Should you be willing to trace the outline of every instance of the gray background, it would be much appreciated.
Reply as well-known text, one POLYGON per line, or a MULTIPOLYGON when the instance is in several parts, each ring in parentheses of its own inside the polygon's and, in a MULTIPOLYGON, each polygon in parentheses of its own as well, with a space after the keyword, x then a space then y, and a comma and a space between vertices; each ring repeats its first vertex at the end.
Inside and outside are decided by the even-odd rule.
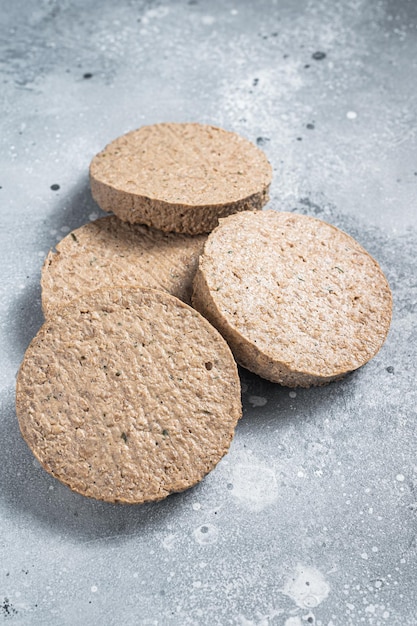
POLYGON ((402 626, 417 624, 416 557, 417 466, 415 424, 416 417, 417 167, 417 5, 416 1, 372 0, 185 1, 0 0, 0 161, 1 253, 0 314, 1 351, 0 376, 0 623, 46 625, 65 624, 297 626, 379 625, 402 626), (28 344, 42 322, 39 279, 45 253, 68 231, 101 214, 89 194, 87 170, 92 156, 114 137, 148 122, 191 120, 216 124, 244 135, 262 146, 275 169, 270 207, 315 215, 348 231, 378 259, 391 284, 395 305, 391 332, 381 352, 366 367, 327 387, 292 392, 242 371, 244 413, 229 454, 198 487, 154 505, 122 507, 92 501, 72 493, 42 470, 20 437, 14 409, 15 374, 28 344))

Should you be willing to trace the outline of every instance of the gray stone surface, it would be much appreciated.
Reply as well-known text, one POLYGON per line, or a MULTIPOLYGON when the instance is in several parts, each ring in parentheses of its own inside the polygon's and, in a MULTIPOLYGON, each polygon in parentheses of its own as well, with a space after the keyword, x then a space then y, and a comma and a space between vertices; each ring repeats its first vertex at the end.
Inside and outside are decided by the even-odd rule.
POLYGON ((416 558, 417 464, 416 453, 417 197, 417 4, 412 0, 320 0, 238 1, 50 0, 1 2, 0 16, 0 229, 1 440, 0 485, 0 623, 43 625, 141 625, 335 626, 370 625, 411 626, 417 624, 416 558), (146 123, 190 120, 213 123, 235 131, 262 145, 275 169, 270 207, 314 214, 353 234, 380 262, 392 286, 395 306, 391 332, 384 347, 373 361, 341 382, 319 389, 288 391, 242 371, 244 414, 229 454, 198 487, 157 504, 134 507, 113 506, 88 500, 71 492, 42 470, 19 435, 14 406, 15 374, 29 342, 42 322, 39 282, 41 264, 47 252, 65 233, 100 214, 88 191, 87 167, 92 156, 117 135, 146 123))

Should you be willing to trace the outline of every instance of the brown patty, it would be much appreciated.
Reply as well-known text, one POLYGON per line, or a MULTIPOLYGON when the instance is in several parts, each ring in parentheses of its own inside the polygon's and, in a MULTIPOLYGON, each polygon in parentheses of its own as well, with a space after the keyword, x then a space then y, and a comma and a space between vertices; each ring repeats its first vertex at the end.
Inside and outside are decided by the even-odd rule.
POLYGON ((389 285, 377 262, 351 237, 333 226, 314 218, 290 213, 269 211, 243 213, 225 218, 208 238, 194 282, 193 304, 225 337, 240 364, 263 377, 288 386, 307 386, 327 383, 361 366, 374 356, 385 341, 391 320, 392 300, 389 285))
POLYGON ((46 318, 60 306, 65 305, 73 299, 98 288, 116 286, 138 286, 155 288, 168 292, 186 302, 190 302, 193 278, 197 268, 199 255, 202 251, 206 236, 202 235, 193 237, 180 234, 166 233, 141 225, 133 225, 123 222, 113 215, 87 224, 70 233, 56 247, 56 252, 49 252, 42 270, 42 307, 46 318))
POLYGON ((272 176, 272 169, 263 152, 250 142, 236 134, 213 126, 191 123, 162 123, 140 128, 114 140, 101 152, 93 158, 90 168, 90 177, 92 193, 99 206, 106 211, 112 211, 123 220, 133 223, 143 223, 165 231, 172 231, 193 234, 211 231, 218 223, 218 218, 247 209, 260 209, 268 201, 268 191, 272 176))
POLYGON ((197 483, 213 468, 228 450, 236 423, 241 414, 240 389, 236 365, 227 345, 215 329, 195 311, 171 295, 151 289, 114 289, 93 292, 57 311, 43 326, 28 348, 18 375, 16 405, 21 431, 30 448, 47 471, 79 493, 110 502, 138 503, 161 499, 173 492, 181 491, 197 483))

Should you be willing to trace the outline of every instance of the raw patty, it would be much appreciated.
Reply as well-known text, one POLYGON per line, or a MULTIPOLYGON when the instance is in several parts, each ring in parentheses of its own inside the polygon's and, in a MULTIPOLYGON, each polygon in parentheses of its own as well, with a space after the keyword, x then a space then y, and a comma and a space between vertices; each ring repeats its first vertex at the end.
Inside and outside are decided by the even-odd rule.
POLYGON ((248 209, 260 209, 268 200, 268 191, 272 177, 272 169, 263 152, 250 142, 236 134, 213 126, 191 123, 163 123, 140 128, 114 140, 101 152, 93 158, 90 168, 90 180, 93 197, 104 211, 112 211, 123 220, 132 223, 142 223, 162 230, 193 234, 211 231, 218 223, 217 218, 248 209))
POLYGON ((67 235, 56 247, 57 252, 50 251, 43 266, 41 282, 42 288, 42 307, 46 318, 60 306, 65 305, 73 299, 95 289, 116 286, 138 286, 155 288, 168 292, 186 302, 190 302, 193 280, 206 237, 202 235, 191 237, 186 235, 166 233, 141 225, 133 225, 123 222, 113 215, 92 222, 83 226, 67 235))
POLYGON ((337 228, 315 218, 289 213, 270 211, 247 212, 225 218, 208 238, 194 282, 193 304, 226 338, 239 364, 267 379, 290 387, 318 385, 332 381, 363 365, 376 354, 384 342, 390 326, 392 301, 389 285, 377 262, 352 238, 337 228))
POLYGON ((227 345, 217 331, 195 311, 171 295, 151 289, 95 291, 61 309, 45 323, 28 348, 18 375, 16 404, 21 433, 36 457, 47 471, 79 493, 110 502, 138 503, 162 499, 171 493, 184 490, 200 481, 218 462, 228 450, 237 421, 241 414, 240 387, 236 364, 227 345))

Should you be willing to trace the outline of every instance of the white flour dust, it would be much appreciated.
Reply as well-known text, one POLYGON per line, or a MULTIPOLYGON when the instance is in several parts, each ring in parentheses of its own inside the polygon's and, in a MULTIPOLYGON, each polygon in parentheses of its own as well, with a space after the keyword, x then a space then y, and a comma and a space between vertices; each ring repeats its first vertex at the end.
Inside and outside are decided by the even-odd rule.
POLYGON ((271 469, 259 463, 239 463, 233 469, 233 487, 232 494, 244 505, 250 510, 257 512, 261 511, 276 501, 278 496, 278 487, 275 472, 271 469))

